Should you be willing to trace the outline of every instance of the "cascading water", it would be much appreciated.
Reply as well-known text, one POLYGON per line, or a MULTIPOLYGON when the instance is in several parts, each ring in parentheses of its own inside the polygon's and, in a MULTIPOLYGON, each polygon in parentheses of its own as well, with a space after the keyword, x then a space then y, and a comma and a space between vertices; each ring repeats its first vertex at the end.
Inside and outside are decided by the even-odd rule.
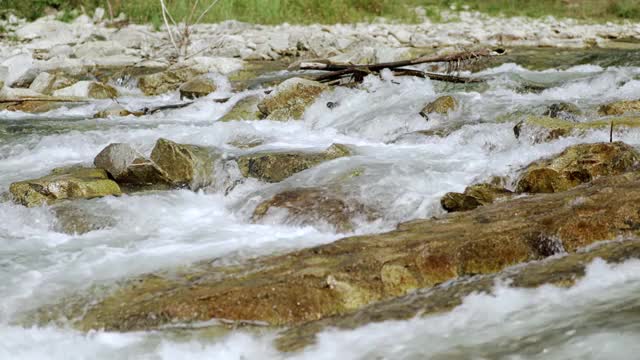
MULTIPOLYGON (((329 227, 304 225, 269 216, 253 224, 250 219, 254 208, 261 201, 282 190, 308 186, 340 188, 341 193, 373 209, 382 216, 371 223, 363 220, 355 233, 374 233, 394 228, 399 222, 443 214, 438 199, 448 191, 461 191, 468 185, 498 175, 512 181, 520 168, 530 162, 558 152, 574 143, 608 141, 608 129, 534 145, 514 138, 513 125, 528 114, 540 114, 550 104, 564 101, 574 103, 586 113, 609 101, 635 98, 640 90, 640 64, 623 57, 618 64, 602 58, 594 63, 533 71, 511 62, 472 74, 489 79, 485 85, 443 85, 426 79, 398 78, 383 73, 382 79, 369 77, 359 89, 340 88, 322 95, 307 111, 303 121, 216 121, 237 101, 255 90, 233 95, 227 83, 215 93, 187 107, 140 117, 87 118, 108 101, 92 103, 68 110, 55 110, 38 116, 0 111, 0 193, 7 191, 11 182, 45 175, 51 168, 79 163, 90 164, 97 153, 111 142, 126 142, 148 155, 159 136, 184 143, 221 147, 229 157, 256 150, 323 149, 333 143, 349 144, 356 155, 330 161, 272 185, 248 180, 226 194, 217 190, 194 192, 180 190, 78 201, 84 212, 101 220, 102 226, 79 236, 62 233, 55 211, 49 207, 27 208, 3 200, 0 210, 0 358, 32 359, 139 358, 371 358, 625 358, 638 351, 638 295, 640 291, 640 263, 634 260, 614 266, 597 261, 589 267, 585 278, 569 290, 550 286, 524 290, 497 284, 493 294, 470 295, 463 304, 449 313, 417 319, 374 324, 348 331, 325 330, 316 344, 297 354, 282 354, 273 345, 274 331, 234 331, 225 335, 208 333, 206 324, 196 329, 171 329, 136 333, 78 332, 58 321, 45 327, 22 327, 19 315, 96 285, 108 286, 115 281, 158 270, 174 268, 205 259, 237 264, 250 258, 332 242, 346 234, 337 234, 329 227), (455 94, 462 106, 447 116, 434 116, 427 122, 418 113, 424 104, 442 94, 455 94), (448 136, 405 136, 413 131, 450 127, 448 136), (239 139, 258 139, 262 144, 248 151, 228 144, 239 139), (523 86, 534 83, 544 88, 536 92, 523 91, 523 86), (234 95, 227 104, 215 103, 210 99, 234 95), (339 106, 329 109, 326 102, 336 102, 339 106)), ((177 102, 177 94, 148 98, 126 88, 121 103, 132 108, 177 102)), ((640 146, 638 132, 616 133, 616 140, 640 146)))

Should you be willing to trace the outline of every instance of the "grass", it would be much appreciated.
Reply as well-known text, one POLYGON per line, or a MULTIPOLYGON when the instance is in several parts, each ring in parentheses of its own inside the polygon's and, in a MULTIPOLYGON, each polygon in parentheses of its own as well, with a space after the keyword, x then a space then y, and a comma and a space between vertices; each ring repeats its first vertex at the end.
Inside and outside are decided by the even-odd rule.
MULTIPOLYGON (((430 18, 438 19, 441 9, 462 9, 466 8, 494 15, 541 17, 551 15, 558 17, 569 17, 594 21, 640 20, 640 0, 219 0, 218 4, 206 15, 203 21, 212 23, 232 19, 246 22, 264 24, 277 24, 285 22, 298 24, 321 23, 327 24, 372 21, 380 17, 401 22, 414 22, 419 19, 415 11, 415 7, 422 7, 430 18)), ((99 6, 107 9, 107 0, 0 0, 0 14, 11 11, 32 20, 42 15, 47 7, 58 9, 70 14, 72 10, 83 10, 89 12, 99 6)), ((160 25, 162 21, 159 0, 110 0, 116 14, 123 11, 134 22, 160 25)), ((168 7, 178 22, 190 13, 193 0, 166 0, 168 7)), ((199 0, 197 14, 207 7, 210 0, 199 0)), ((63 20, 67 20, 71 17, 67 15, 63 20)))

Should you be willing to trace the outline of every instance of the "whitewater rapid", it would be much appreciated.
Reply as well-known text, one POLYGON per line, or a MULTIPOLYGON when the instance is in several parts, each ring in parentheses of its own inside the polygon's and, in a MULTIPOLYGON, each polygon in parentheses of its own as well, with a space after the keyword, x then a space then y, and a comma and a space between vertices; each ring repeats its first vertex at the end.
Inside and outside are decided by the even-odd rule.
MULTIPOLYGON (((26 328, 15 323, 21 314, 96 285, 104 285, 139 274, 187 265, 200 260, 213 260, 222 264, 241 263, 247 259, 331 242, 344 236, 325 226, 302 226, 274 216, 253 224, 250 219, 254 206, 271 195, 293 187, 339 185, 343 193, 382 213, 381 220, 361 224, 356 233, 374 233, 392 229, 400 222, 443 214, 438 201, 445 192, 462 190, 469 185, 498 175, 512 181, 520 168, 535 160, 561 151, 570 144, 609 140, 605 130, 540 144, 517 140, 512 131, 518 114, 539 114, 544 107, 559 101, 573 102, 587 112, 613 100, 635 99, 640 90, 640 67, 584 65, 535 72, 510 62, 472 75, 490 78, 487 84, 476 88, 441 84, 425 79, 397 78, 385 73, 382 79, 368 77, 360 89, 341 88, 322 95, 307 111, 303 120, 286 122, 258 121, 216 122, 235 102, 253 91, 235 94, 223 83, 217 92, 185 108, 139 117, 112 117, 108 119, 90 119, 91 114, 109 101, 37 115, 0 112, 0 193, 7 191, 11 182, 46 175, 52 168, 80 163, 90 165, 98 152, 111 142, 126 142, 148 155, 159 136, 178 142, 220 147, 229 156, 257 150, 288 149, 322 149, 334 143, 348 144, 356 156, 338 159, 297 174, 276 185, 247 180, 227 194, 216 190, 196 192, 181 190, 79 201, 77 205, 90 214, 105 217, 105 227, 79 236, 59 232, 56 215, 49 207, 27 208, 0 201, 0 359, 173 359, 178 358, 255 359, 322 359, 503 358, 507 359, 624 358, 640 350, 640 327, 636 317, 640 287, 640 260, 611 266, 598 260, 589 266, 587 276, 571 289, 549 286, 524 290, 497 283, 493 294, 470 295, 461 306, 446 314, 416 319, 375 324, 348 331, 327 330, 319 336, 318 343, 297 354, 281 354, 273 347, 274 331, 237 331, 214 338, 201 331, 157 331, 120 334, 97 331, 83 334, 60 325, 26 328), (463 106, 454 113, 426 121, 417 114, 423 105, 443 94, 454 94, 463 106), (423 136, 401 137, 406 133, 440 127, 453 122, 459 125, 448 137, 423 136), (259 139, 263 144, 248 151, 228 144, 239 139, 259 139), (547 88, 534 94, 521 91, 522 83, 544 84, 547 88), (215 103, 210 99, 233 96, 229 104, 215 103), (336 109, 326 108, 329 101, 340 102, 336 109), (347 177, 356 169, 361 176, 347 177)), ((123 87, 120 102, 131 109, 179 101, 177 93, 146 99, 131 87, 123 87)), ((616 135, 616 139, 639 147, 640 133, 630 132, 616 135)))

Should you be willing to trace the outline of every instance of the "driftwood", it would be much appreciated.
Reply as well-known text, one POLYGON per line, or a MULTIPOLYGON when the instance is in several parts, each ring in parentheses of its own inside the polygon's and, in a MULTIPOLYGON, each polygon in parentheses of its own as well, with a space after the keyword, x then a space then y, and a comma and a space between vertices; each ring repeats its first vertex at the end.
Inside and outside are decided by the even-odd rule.
POLYGON ((343 79, 348 79, 352 82, 361 82, 366 75, 378 73, 384 69, 389 69, 397 76, 413 76, 454 83, 460 83, 481 82, 481 80, 445 74, 439 74, 404 68, 404 67, 428 63, 447 63, 449 73, 460 69, 463 64, 490 57, 503 55, 507 52, 503 49, 485 49, 476 51, 468 51, 444 55, 425 56, 409 60, 381 63, 365 65, 366 64, 348 64, 334 63, 327 59, 321 59, 305 61, 294 64, 290 67, 302 70, 311 70, 328 71, 328 73, 316 76, 313 79, 317 81, 334 84, 340 83, 343 79))
POLYGON ((78 103, 89 102, 86 100, 75 98, 43 98, 45 97, 37 98, 30 98, 26 98, 10 99, 0 99, 0 103, 12 103, 35 102, 59 102, 78 103))

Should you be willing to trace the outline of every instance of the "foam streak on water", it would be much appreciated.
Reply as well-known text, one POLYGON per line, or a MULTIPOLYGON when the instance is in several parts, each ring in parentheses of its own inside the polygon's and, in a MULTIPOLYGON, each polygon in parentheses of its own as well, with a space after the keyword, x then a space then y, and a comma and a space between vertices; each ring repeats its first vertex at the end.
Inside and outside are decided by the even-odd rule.
MULTIPOLYGON (((395 78, 388 74, 382 79, 368 78, 360 89, 340 88, 325 94, 306 112, 304 120, 287 122, 257 121, 216 122, 231 106, 202 98, 186 108, 140 117, 88 118, 107 101, 35 116, 0 111, 0 193, 7 190, 11 182, 41 176, 58 166, 92 163, 94 156, 110 142, 127 142, 148 155, 159 136, 186 143, 220 147, 230 157, 251 151, 293 149, 320 150, 335 142, 349 145, 356 153, 353 157, 334 160, 295 175, 276 185, 247 181, 226 195, 213 191, 193 193, 185 190, 77 202, 89 214, 105 217, 106 227, 77 236, 60 232, 58 220, 52 208, 26 208, 0 201, 0 359, 96 359, 133 358, 152 359, 199 358, 234 359, 273 358, 330 359, 469 358, 535 359, 540 358, 624 358, 624 352, 637 354, 640 331, 632 322, 612 316, 610 323, 600 321, 621 309, 638 310, 637 296, 640 292, 640 261, 611 266, 598 261, 590 266, 586 278, 573 288, 514 289, 498 284, 493 295, 474 294, 453 312, 427 318, 370 325, 351 331, 325 331, 314 346, 301 353, 286 356, 272 348, 273 333, 258 335, 238 332, 216 339, 177 335, 165 331, 124 334, 97 332, 86 334, 52 325, 42 328, 25 328, 12 323, 20 314, 97 284, 104 284, 143 273, 185 265, 196 261, 216 259, 222 263, 238 263, 250 258, 331 242, 343 236, 326 227, 284 223, 278 218, 268 218, 257 225, 249 220, 254 207, 262 200, 284 189, 318 186, 333 189, 378 211, 383 218, 371 223, 363 223, 356 233, 377 232, 394 228, 399 222, 442 214, 438 199, 448 191, 462 191, 467 185, 497 176, 505 176, 509 184, 524 165, 577 143, 609 140, 606 130, 538 145, 516 140, 512 126, 528 114, 540 114, 552 102, 570 101, 592 114, 602 102, 635 98, 640 91, 640 68, 583 65, 562 70, 530 71, 511 63, 476 74, 492 78, 487 85, 467 87, 437 84, 425 79, 395 78), (418 113, 426 103, 444 93, 456 95, 463 106, 455 112, 425 121, 418 113), (453 125, 449 136, 404 136, 411 132, 453 125), (228 143, 240 139, 261 139, 263 144, 251 150, 235 148, 228 143), (532 82, 547 87, 540 92, 523 92, 521 86, 532 82), (327 101, 340 102, 334 110, 326 107, 327 101)), ((132 109, 178 101, 176 93, 145 100, 132 93, 121 102, 132 109)), ((640 135, 630 132, 615 136, 632 145, 640 145, 640 135)), ((227 86, 211 97, 230 96, 227 86)))

